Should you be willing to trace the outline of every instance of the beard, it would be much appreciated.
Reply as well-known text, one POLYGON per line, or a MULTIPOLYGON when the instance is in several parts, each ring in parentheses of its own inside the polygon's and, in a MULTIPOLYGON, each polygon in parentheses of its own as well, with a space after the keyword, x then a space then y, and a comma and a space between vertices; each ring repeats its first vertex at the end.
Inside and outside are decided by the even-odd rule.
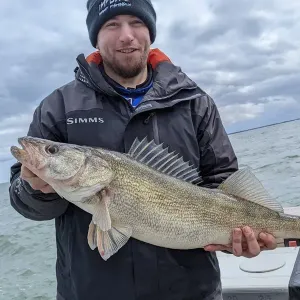
POLYGON ((121 60, 115 56, 112 57, 112 58, 104 56, 103 59, 104 64, 114 73, 122 78, 128 79, 133 78, 140 74, 144 69, 147 65, 148 56, 148 52, 146 48, 139 57, 132 56, 128 55, 128 56, 124 55, 124 58, 122 62, 118 61, 121 60))

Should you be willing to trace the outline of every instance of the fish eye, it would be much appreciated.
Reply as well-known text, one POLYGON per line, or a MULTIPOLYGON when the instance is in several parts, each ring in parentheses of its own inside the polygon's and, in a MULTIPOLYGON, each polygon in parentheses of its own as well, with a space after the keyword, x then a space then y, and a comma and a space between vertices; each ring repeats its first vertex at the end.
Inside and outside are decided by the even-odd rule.
POLYGON ((58 146, 54 145, 49 145, 51 146, 48 146, 45 148, 46 152, 52 155, 57 153, 59 150, 58 146))

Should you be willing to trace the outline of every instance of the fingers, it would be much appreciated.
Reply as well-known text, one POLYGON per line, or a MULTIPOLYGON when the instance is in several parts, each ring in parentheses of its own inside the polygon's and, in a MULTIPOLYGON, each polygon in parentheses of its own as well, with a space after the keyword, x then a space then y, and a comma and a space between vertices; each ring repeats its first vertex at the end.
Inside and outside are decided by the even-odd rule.
POLYGON ((277 241, 274 236, 270 235, 272 234, 263 233, 263 232, 259 234, 259 238, 263 243, 265 248, 269 250, 274 250, 277 246, 277 241))
POLYGON ((30 170, 26 167, 22 165, 21 170, 21 175, 20 175, 23 180, 27 181, 34 190, 38 190, 46 194, 49 193, 53 193, 55 192, 51 186, 49 185, 30 170))
POLYGON ((247 232, 247 228, 245 228, 246 232, 246 234, 243 229, 237 228, 236 227, 233 231, 232 238, 232 244, 224 245, 207 245, 204 249, 207 251, 227 251, 231 252, 236 256, 244 256, 249 257, 247 256, 257 255, 257 248, 260 253, 260 247, 264 245, 263 241, 258 243, 256 239, 254 234, 248 226, 248 229, 250 229, 250 233, 247 232), (249 242, 250 244, 250 250, 249 247, 249 242))
POLYGON ((22 164, 21 171, 21 175, 20 173, 21 178, 27 181, 28 179, 36 177, 36 175, 26 167, 23 165, 22 164))
POLYGON ((260 233, 258 240, 253 230, 249 226, 245 226, 245 227, 241 229, 236 227, 233 231, 232 240, 232 245, 207 245, 204 249, 207 251, 227 251, 231 252, 236 256, 241 256, 249 258, 259 255, 262 250, 272 250, 282 243, 282 239, 276 239, 273 235, 265 233, 260 233))
POLYGON ((246 239, 248 247, 248 250, 246 254, 247 257, 254 257, 258 255, 261 251, 260 246, 257 240, 253 231, 250 227, 247 226, 242 229, 246 239))
POLYGON ((37 177, 36 178, 32 178, 28 180, 28 182, 32 188, 32 189, 43 192, 45 194, 51 193, 55 193, 54 189, 48 184, 41 179, 37 177))
POLYGON ((41 182, 41 179, 36 176, 38 175, 35 174, 30 170, 26 167, 22 165, 21 169, 21 173, 20 175, 23 180, 27 181, 34 190, 38 190, 46 186, 46 184, 45 182, 41 182))
POLYGON ((48 184, 41 179, 37 177, 33 178, 31 178, 27 180, 28 182, 34 190, 41 190, 47 186, 48 184))
POLYGON ((40 189, 44 194, 55 193, 55 191, 51 186, 47 184, 46 186, 40 189))
POLYGON ((232 243, 232 247, 233 253, 237 256, 241 256, 243 252, 242 243, 242 237, 243 239, 242 230, 239 228, 237 228, 233 230, 232 243))

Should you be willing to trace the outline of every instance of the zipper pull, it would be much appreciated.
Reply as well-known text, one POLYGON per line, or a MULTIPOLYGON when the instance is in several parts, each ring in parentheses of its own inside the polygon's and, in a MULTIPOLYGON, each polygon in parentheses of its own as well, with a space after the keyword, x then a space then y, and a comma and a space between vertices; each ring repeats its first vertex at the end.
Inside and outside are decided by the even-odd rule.
POLYGON ((148 124, 150 120, 155 114, 155 112, 151 112, 153 113, 150 113, 148 117, 145 119, 143 123, 146 124, 148 124))

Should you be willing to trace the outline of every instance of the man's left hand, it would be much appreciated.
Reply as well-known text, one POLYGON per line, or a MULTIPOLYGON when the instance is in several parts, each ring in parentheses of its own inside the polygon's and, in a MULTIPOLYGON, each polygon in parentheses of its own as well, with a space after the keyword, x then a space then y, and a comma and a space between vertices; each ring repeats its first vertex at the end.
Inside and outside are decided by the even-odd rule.
POLYGON ((255 256, 259 255, 262 250, 274 250, 277 246, 276 240, 274 236, 266 233, 260 233, 257 240, 253 231, 250 227, 247 226, 241 229, 236 227, 233 231, 232 244, 228 245, 207 245, 204 249, 207 251, 228 251, 232 253, 236 256, 241 256, 249 258, 255 257, 255 256))

